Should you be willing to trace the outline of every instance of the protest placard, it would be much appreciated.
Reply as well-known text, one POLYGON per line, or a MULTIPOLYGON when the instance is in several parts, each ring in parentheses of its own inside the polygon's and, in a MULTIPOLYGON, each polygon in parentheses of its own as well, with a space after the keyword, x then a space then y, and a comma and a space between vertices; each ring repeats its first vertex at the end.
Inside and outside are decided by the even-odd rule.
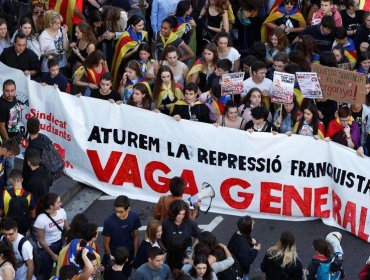
POLYGON ((366 82, 366 75, 352 71, 345 70, 331 67, 322 66, 318 64, 312 64, 311 68, 312 72, 316 72, 318 76, 320 85, 323 93, 324 98, 334 100, 340 102, 355 104, 365 104, 366 94, 365 86, 366 82))
POLYGON ((348 63, 342 63, 338 64, 338 68, 346 70, 351 70, 352 68, 352 63, 350 62, 346 62, 348 63))
POLYGON ((299 86, 303 97, 312 99, 317 98, 323 98, 322 91, 318 80, 317 73, 311 72, 297 72, 296 75, 299 86))
POLYGON ((275 71, 274 73, 273 82, 273 89, 271 97, 271 102, 281 104, 288 104, 293 103, 294 84, 295 80, 295 76, 292 74, 275 71))
POLYGON ((223 96, 231 94, 232 95, 237 94, 241 94, 243 91, 243 86, 244 72, 237 72, 233 73, 222 74, 221 89, 221 95, 223 96))

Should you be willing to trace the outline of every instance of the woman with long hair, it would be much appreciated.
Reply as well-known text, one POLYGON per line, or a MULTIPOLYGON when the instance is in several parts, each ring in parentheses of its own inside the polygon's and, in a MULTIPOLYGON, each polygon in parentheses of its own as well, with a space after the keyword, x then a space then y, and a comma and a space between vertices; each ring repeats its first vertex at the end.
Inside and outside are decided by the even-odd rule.
POLYGON ((49 59, 53 58, 57 59, 59 66, 62 71, 65 71, 65 67, 67 66, 66 52, 69 48, 68 35, 67 36, 68 27, 65 25, 61 27, 62 17, 57 11, 50 10, 44 13, 44 23, 45 29, 40 35, 38 39, 39 40, 41 53, 43 57, 41 67, 41 72, 48 72, 47 63, 49 59))
POLYGON ((238 115, 238 107, 237 105, 234 101, 230 100, 225 104, 224 114, 219 116, 216 122, 217 125, 225 127, 234 128, 238 129, 243 130, 246 123, 243 118, 238 115))
POLYGON ((311 68, 310 64, 305 57, 303 53, 299 50, 291 50, 289 53, 289 60, 291 63, 295 63, 300 66, 302 72, 311 72, 311 68))
POLYGON ((192 278, 194 280, 216 280, 218 279, 216 275, 213 271, 208 261, 208 257, 206 255, 200 254, 199 255, 195 255, 193 262, 193 266, 189 272, 188 273, 192 278))
POLYGON ((312 258, 311 263, 308 265, 307 270, 307 280, 315 280, 316 278, 317 271, 320 264, 321 263, 329 262, 331 259, 332 254, 331 250, 330 245, 325 239, 321 238, 316 238, 315 240, 314 238, 312 245, 313 245, 314 255, 312 258))
POLYGON ((266 61, 270 66, 273 62, 273 58, 277 53, 282 52, 287 54, 290 52, 289 43, 289 42, 286 35, 282 29, 279 28, 269 35, 269 40, 266 45, 266 61))
POLYGON ((139 59, 138 57, 137 61, 139 64, 141 71, 146 79, 150 81, 150 85, 154 83, 155 75, 154 70, 157 63, 154 59, 151 59, 151 49, 149 44, 145 42, 144 42, 142 43, 141 43, 138 49, 139 59))
POLYGON ((231 61, 232 63, 232 67, 231 71, 235 71, 236 72, 240 70, 240 53, 233 47, 232 46, 232 41, 229 34, 226 32, 220 32, 216 34, 214 38, 214 42, 217 46, 218 56, 219 59, 227 59, 231 61))
POLYGON ((154 102, 153 104, 151 96, 147 86, 143 83, 139 82, 140 83, 136 83, 133 87, 133 91, 128 100, 127 104, 136 107, 148 110, 160 112, 155 108, 154 102))
POLYGON ((197 83, 199 89, 201 93, 208 91, 207 84, 209 84, 208 79, 215 70, 216 68, 216 64, 218 60, 218 52, 216 44, 212 43, 208 43, 205 47, 202 53, 202 58, 198 59, 190 70, 187 76, 187 82, 197 83))
POLYGON ((95 51, 95 47, 97 43, 97 40, 94 34, 93 30, 89 24, 85 22, 81 22, 76 26, 75 31, 75 35, 78 42, 72 42, 70 45, 72 52, 70 59, 72 64, 77 68, 84 62, 88 55, 95 51))
POLYGON ((128 63, 123 74, 119 90, 118 91, 124 103, 128 103, 128 101, 133 91, 133 86, 138 83, 142 83, 145 84, 150 95, 152 94, 151 91, 149 84, 146 82, 142 72, 141 73, 140 67, 137 61, 136 60, 132 60, 128 62, 128 63))
POLYGON ((276 245, 269 248, 266 253, 262 263, 261 264, 261 269, 266 275, 266 280, 301 280, 303 273, 303 267, 301 262, 298 257, 296 250, 295 237, 292 232, 288 231, 284 231, 281 235, 279 240, 276 245))
POLYGON ((252 236, 252 232, 255 222, 252 217, 248 216, 243 217, 239 218, 237 223, 238 231, 234 232, 228 244, 228 248, 240 265, 242 270, 239 274, 243 275, 243 279, 248 279, 249 276, 250 266, 253 262, 257 256, 261 247, 252 236))
POLYGON ((13 247, 12 243, 11 243, 5 238, 0 241, 0 279, 7 280, 13 280, 15 276, 15 270, 18 266, 18 264, 14 254, 13 247))
POLYGON ((46 11, 45 2, 44 0, 33 0, 31 3, 31 11, 23 16, 20 20, 22 22, 23 18, 27 18, 31 19, 32 31, 33 29, 34 35, 37 39, 44 29, 44 12, 46 11))
POLYGON ((164 50, 162 54, 161 61, 161 65, 165 65, 170 67, 174 76, 174 80, 178 83, 179 83, 182 88, 184 88, 185 84, 185 79, 189 71, 189 69, 185 63, 181 61, 179 61, 180 54, 178 50, 178 49, 171 45, 168 45, 164 50))
POLYGON ((359 73, 361 73, 367 75, 367 79, 370 75, 369 76, 370 68, 370 51, 364 51, 366 52, 361 52, 358 56, 357 64, 356 65, 355 70, 359 73))
POLYGON ((277 128, 278 128, 280 134, 281 133, 285 133, 292 130, 296 122, 299 121, 302 116, 302 114, 300 111, 299 106, 297 102, 297 100, 294 95, 293 102, 294 103, 286 104, 282 104, 281 108, 276 111, 274 115, 274 123, 277 128))
POLYGON ((197 223, 190 219, 190 213, 188 204, 182 200, 174 200, 170 205, 168 216, 168 218, 163 222, 162 227, 163 231, 162 235, 161 240, 167 249, 169 243, 172 238, 177 237, 182 237, 185 243, 186 247, 192 247, 192 237, 196 238, 200 231, 197 223))
POLYGON ((126 31, 122 33, 115 46, 114 56, 113 58, 112 71, 114 88, 117 89, 124 68, 126 63, 125 63, 129 58, 136 59, 136 57, 130 58, 135 55, 136 55, 141 42, 147 41, 147 33, 144 29, 144 21, 141 17, 137 15, 133 15, 128 22, 128 27, 126 31))
POLYGON ((2 53, 4 49, 10 47, 11 45, 9 32, 8 28, 8 24, 7 23, 4 19, 0 18, 0 54, 2 53))
MULTIPOLYGON (((262 93, 260 89, 256 88, 251 88, 248 92, 246 96, 242 99, 241 104, 238 108, 238 112, 241 117, 245 120, 245 124, 252 120, 252 117, 251 110, 256 107, 263 106, 262 99, 262 93)), ((271 121, 272 119, 271 113, 269 113, 268 120, 271 121)))
POLYGON ((37 217, 34 226, 37 236, 38 253, 42 261, 42 273, 41 271, 42 280, 50 279, 54 262, 58 262, 58 255, 63 245, 63 235, 65 231, 69 229, 65 210, 61 208, 62 204, 60 196, 54 193, 49 193, 40 200, 36 210, 37 217))
POLYGON ((85 93, 90 96, 91 90, 99 88, 100 80, 103 75, 109 71, 107 63, 103 52, 99 50, 95 50, 95 51, 88 55, 83 64, 83 65, 78 68, 75 72, 73 76, 73 84, 79 87, 77 91, 75 88, 75 92, 85 93))
POLYGON ((154 86, 153 95, 153 100, 157 109, 158 109, 163 113, 169 115, 171 110, 178 99, 183 99, 184 97, 181 87, 178 83, 175 82, 173 74, 170 67, 164 65, 159 68, 155 82, 154 86))
MULTIPOLYGON (((322 122, 320 121, 319 117, 319 113, 317 108, 315 104, 310 104, 304 109, 303 113, 303 117, 300 119, 301 120, 296 122, 293 128, 292 133, 306 136, 311 136, 315 138, 316 139, 324 139, 325 135, 325 128, 322 122)), ((287 132, 288 135, 291 135, 291 133, 287 132)))
MULTIPOLYGON (((202 38, 210 41, 217 33, 223 31, 228 32, 230 31, 228 13, 229 6, 229 2, 225 0, 208 0, 202 9, 199 18, 202 18, 201 25, 201 29, 206 29, 200 33, 203 37, 205 34, 207 38, 202 38)), ((196 40, 199 42, 201 40, 196 40)))
POLYGON ((14 34, 11 41, 13 44, 15 36, 19 33, 17 32, 21 32, 27 36, 27 48, 33 51, 38 57, 40 60, 41 54, 40 45, 37 39, 34 35, 34 31, 32 28, 32 21, 30 18, 24 17, 20 20, 20 28, 14 34))
POLYGON ((148 258, 148 254, 147 252, 149 247, 158 247, 164 251, 165 251, 165 249, 161 241, 162 233, 162 225, 160 221, 154 219, 149 222, 146 229, 145 236, 141 243, 140 243, 138 251, 135 256, 133 262, 133 267, 136 269, 142 265, 143 264, 147 262, 148 258))
POLYGON ((303 35, 301 39, 300 40, 302 44, 302 51, 305 57, 309 63, 318 63, 320 60, 320 55, 318 54, 319 52, 317 48, 316 42, 314 38, 310 35, 303 35))

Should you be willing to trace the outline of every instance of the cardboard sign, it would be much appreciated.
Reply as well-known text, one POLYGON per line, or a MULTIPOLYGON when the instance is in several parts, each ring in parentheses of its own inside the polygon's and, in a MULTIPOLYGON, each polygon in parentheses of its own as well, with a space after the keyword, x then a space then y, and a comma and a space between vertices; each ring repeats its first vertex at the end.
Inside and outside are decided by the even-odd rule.
POLYGON ((335 68, 330 67, 322 66, 318 64, 312 64, 311 67, 312 71, 317 73, 324 98, 334 100, 340 102, 355 104, 364 104, 366 99, 366 92, 365 88, 366 80, 366 75, 351 71, 335 68))
POLYGON ((303 97, 312 99, 317 98, 323 98, 323 96, 319 81, 317 75, 317 73, 311 72, 297 72, 296 75, 299 86, 303 97))
POLYGON ((243 92, 243 88, 244 72, 237 72, 233 73, 222 74, 221 87, 221 94, 222 96, 229 95, 240 94, 243 92))
POLYGON ((352 67, 352 63, 350 62, 346 63, 344 63, 338 64, 338 68, 346 70, 350 70, 354 67, 352 67))
POLYGON ((273 82, 273 88, 271 96, 271 102, 281 104, 288 104, 293 103, 294 85, 295 79, 295 75, 292 74, 275 71, 274 73, 273 82))

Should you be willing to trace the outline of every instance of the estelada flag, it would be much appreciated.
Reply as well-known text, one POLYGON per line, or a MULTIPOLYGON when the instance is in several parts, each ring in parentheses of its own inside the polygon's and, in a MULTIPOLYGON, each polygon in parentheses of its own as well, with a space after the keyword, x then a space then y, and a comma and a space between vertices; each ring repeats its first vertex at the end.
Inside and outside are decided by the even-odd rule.
POLYGON ((360 4, 359 9, 362 10, 366 11, 370 11, 370 0, 360 0, 360 4))
POLYGON ((74 11, 77 0, 50 0, 49 3, 49 8, 55 10, 53 11, 59 12, 62 16, 65 23, 68 27, 68 32, 71 37, 72 33, 73 21, 74 11))

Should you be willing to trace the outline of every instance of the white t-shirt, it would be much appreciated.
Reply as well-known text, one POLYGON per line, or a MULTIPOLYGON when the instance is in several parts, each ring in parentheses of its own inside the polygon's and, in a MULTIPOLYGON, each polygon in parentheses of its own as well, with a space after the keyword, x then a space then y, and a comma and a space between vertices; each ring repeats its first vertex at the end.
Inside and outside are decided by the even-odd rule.
MULTIPOLYGON (((45 214, 40 214, 36 219, 34 226, 35 228, 42 229, 45 231, 45 235, 44 239, 48 246, 49 245, 60 240, 62 237, 62 233, 56 226, 52 220, 45 214)), ((67 218, 65 210, 62 208, 58 210, 57 211, 55 216, 51 216, 56 223, 63 229, 64 227, 64 222, 67 218)), ((37 245, 41 248, 40 244, 37 245)))
POLYGON ((227 59, 231 61, 232 63, 232 67, 231 71, 232 73, 235 69, 234 70, 235 63, 239 58, 240 60, 240 53, 234 48, 232 46, 227 56, 224 57, 219 55, 219 59, 227 59))
MULTIPOLYGON (((24 236, 18 233, 18 237, 12 242, 14 254, 18 264, 19 263, 20 263, 27 260, 32 260, 33 258, 33 247, 31 243, 28 240, 24 242, 23 247, 22 245, 22 250, 23 260, 21 255, 18 250, 19 243, 20 241, 24 236)), ((25 263, 23 263, 23 265, 17 268, 16 272, 15 273, 15 280, 23 280, 27 278, 27 267, 25 263)), ((35 276, 31 279, 36 280, 35 276)))
MULTIPOLYGON (((66 54, 64 50, 63 47, 63 36, 61 31, 59 29, 56 38, 52 37, 46 30, 44 30, 39 37, 40 49, 42 55, 46 52, 57 50, 62 51, 64 52, 62 55, 61 61, 59 63, 59 67, 61 68, 66 66, 67 65, 66 54)), ((48 59, 44 57, 43 57, 41 65, 41 72, 48 72, 48 68, 47 65, 48 59)))
POLYGON ((242 95, 241 93, 241 97, 242 97, 246 96, 249 90, 255 87, 261 90, 261 91, 265 91, 270 94, 271 94, 273 88, 273 84, 271 80, 267 78, 264 78, 263 82, 258 84, 253 81, 252 77, 251 77, 243 81, 243 87, 244 89, 242 95))

